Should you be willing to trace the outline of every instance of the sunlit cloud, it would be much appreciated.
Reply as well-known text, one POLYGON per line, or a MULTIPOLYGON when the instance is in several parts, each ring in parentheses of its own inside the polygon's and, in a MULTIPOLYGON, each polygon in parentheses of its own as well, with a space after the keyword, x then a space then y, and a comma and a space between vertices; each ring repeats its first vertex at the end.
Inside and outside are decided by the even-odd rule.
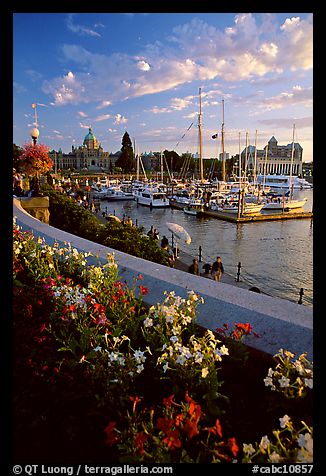
MULTIPOLYGON (((259 24, 252 13, 235 15, 234 24, 228 28, 220 30, 195 17, 189 22, 175 27, 165 41, 148 44, 135 56, 116 52, 109 55, 93 53, 78 45, 70 45, 66 44, 62 46, 63 59, 73 62, 80 67, 80 72, 66 75, 63 82, 61 77, 45 82, 44 91, 53 95, 56 105, 84 102, 100 102, 97 108, 103 108, 115 101, 167 91, 191 81, 220 79, 232 83, 236 79, 241 81, 267 77, 269 74, 280 75, 286 70, 292 71, 300 69, 304 70, 312 67, 312 16, 304 20, 295 18, 287 19, 279 29, 275 27, 267 41, 263 23, 259 24), (114 75, 104 75, 103 70, 114 71, 114 75), (111 99, 103 101, 103 96, 111 99)), ((75 30, 80 31, 69 16, 69 24, 74 26, 75 30)), ((272 17, 268 17, 268 21, 272 23, 272 17)))

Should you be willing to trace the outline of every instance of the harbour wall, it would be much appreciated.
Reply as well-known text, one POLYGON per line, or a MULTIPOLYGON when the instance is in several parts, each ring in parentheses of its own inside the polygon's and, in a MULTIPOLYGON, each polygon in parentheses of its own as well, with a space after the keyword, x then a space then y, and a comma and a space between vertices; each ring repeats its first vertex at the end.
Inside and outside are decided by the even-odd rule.
POLYGON ((121 279, 131 285, 133 280, 139 273, 144 277, 142 284, 150 290, 144 301, 151 306, 163 301, 165 292, 175 291, 176 295, 186 297, 187 291, 192 290, 204 298, 205 303, 198 306, 197 323, 203 327, 214 330, 226 323, 232 328, 235 323, 250 323, 254 331, 261 337, 247 336, 245 342, 249 346, 273 355, 283 348, 297 354, 307 353, 308 359, 313 360, 313 308, 301 305, 282 299, 268 296, 220 282, 209 280, 203 277, 192 275, 183 271, 158 264, 106 247, 55 228, 31 216, 22 207, 18 199, 14 199, 13 206, 13 214, 16 218, 16 222, 24 231, 32 230, 35 237, 43 237, 49 245, 69 243, 79 251, 90 252, 93 256, 87 259, 90 264, 98 263, 96 256, 101 263, 107 262, 107 253, 113 253, 118 266, 121 279))

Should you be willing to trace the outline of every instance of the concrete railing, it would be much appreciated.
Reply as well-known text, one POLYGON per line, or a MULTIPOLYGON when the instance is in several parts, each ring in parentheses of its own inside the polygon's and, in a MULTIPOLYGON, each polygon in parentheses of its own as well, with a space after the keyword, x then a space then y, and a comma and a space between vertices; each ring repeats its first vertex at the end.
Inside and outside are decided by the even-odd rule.
MULTIPOLYGON (((214 330, 227 322, 231 328, 234 323, 250 323, 255 331, 261 337, 248 336, 245 341, 248 345, 273 355, 281 348, 286 349, 296 354, 307 352, 310 360, 313 356, 313 308, 291 302, 286 300, 268 296, 202 277, 193 275, 120 252, 60 230, 44 223, 29 215, 21 206, 19 200, 14 199, 13 212, 19 226, 24 230, 32 230, 36 238, 40 236, 45 238, 46 242, 51 246, 55 241, 61 244, 67 242, 80 251, 90 252, 102 262, 107 262, 107 253, 113 253, 119 268, 121 279, 131 283, 133 278, 140 274, 144 277, 142 284, 150 289, 145 299, 147 304, 152 305, 164 300, 164 291, 173 291, 184 298, 187 290, 193 290, 204 298, 205 303, 199 305, 197 323, 202 326, 214 330)), ((95 261, 94 257, 90 262, 95 261)))

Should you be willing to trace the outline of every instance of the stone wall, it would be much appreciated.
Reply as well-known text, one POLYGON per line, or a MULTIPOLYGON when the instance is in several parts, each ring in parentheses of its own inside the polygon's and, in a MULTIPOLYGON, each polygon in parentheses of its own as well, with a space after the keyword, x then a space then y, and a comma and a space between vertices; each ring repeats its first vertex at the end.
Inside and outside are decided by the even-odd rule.
POLYGON ((49 197, 43 196, 45 197, 22 197, 18 199, 21 205, 30 215, 39 220, 45 223, 49 224, 49 197))
POLYGON ((140 274, 144 277, 142 284, 149 288, 149 293, 146 297, 146 301, 150 306, 164 300, 164 292, 174 291, 178 295, 185 297, 187 290, 193 290, 205 299, 204 305, 199 305, 197 323, 202 326, 214 330, 226 323, 231 327, 235 323, 250 323, 255 331, 260 337, 249 336, 245 342, 255 348, 273 355, 281 348, 286 349, 296 354, 307 352, 310 360, 313 356, 313 307, 301 305, 285 300, 256 293, 227 284, 210 280, 135 257, 103 246, 57 229, 42 222, 29 215, 21 206, 20 200, 14 199, 13 213, 19 226, 24 230, 33 230, 35 237, 42 236, 50 246, 56 241, 63 245, 66 241, 80 251, 91 252, 94 256, 88 259, 90 263, 96 263, 96 254, 102 263, 107 262, 107 253, 114 253, 121 278, 131 284, 134 277, 140 274))

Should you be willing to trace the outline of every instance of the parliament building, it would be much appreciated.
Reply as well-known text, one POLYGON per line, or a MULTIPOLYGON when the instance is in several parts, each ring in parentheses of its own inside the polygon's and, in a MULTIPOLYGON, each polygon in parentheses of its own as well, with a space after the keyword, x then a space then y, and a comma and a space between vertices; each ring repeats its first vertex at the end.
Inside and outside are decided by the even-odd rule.
POLYGON ((103 148, 92 131, 91 126, 88 132, 84 139, 82 146, 76 147, 72 146, 71 152, 67 153, 62 152, 61 148, 57 151, 53 150, 49 152, 49 155, 52 159, 54 163, 54 167, 55 171, 69 170, 75 170, 104 171, 113 171, 115 163, 119 156, 119 153, 114 154, 110 154, 104 151, 103 148))

